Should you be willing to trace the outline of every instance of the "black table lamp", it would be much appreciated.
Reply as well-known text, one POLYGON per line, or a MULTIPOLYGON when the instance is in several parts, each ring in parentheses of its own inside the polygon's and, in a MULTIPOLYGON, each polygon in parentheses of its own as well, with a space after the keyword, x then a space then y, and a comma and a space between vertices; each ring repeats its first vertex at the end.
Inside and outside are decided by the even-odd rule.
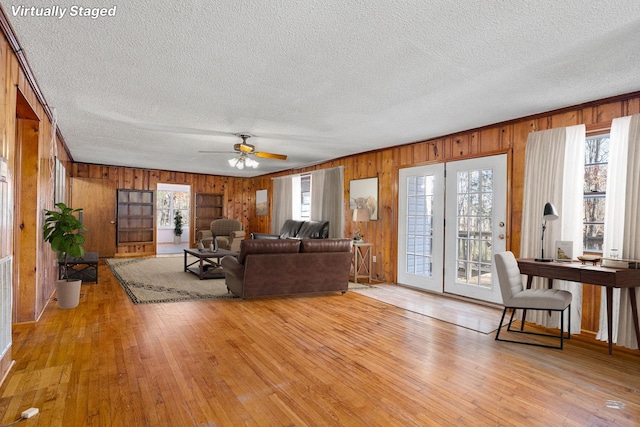
POLYGON ((546 226, 547 221, 551 221, 555 220, 559 218, 559 216, 555 207, 551 202, 547 202, 544 207, 543 216, 542 233, 541 242, 542 240, 541 256, 540 258, 536 258, 535 261, 540 262, 550 262, 554 259, 550 258, 545 258, 544 253, 544 240, 545 232, 547 225, 546 226))

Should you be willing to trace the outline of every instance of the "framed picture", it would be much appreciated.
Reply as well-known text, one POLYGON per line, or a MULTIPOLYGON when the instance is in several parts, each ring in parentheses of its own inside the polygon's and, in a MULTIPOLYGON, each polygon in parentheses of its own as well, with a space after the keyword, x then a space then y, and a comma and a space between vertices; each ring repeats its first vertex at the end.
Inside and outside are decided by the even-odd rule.
POLYGON ((256 190, 256 216, 268 216, 268 193, 266 189, 262 190, 256 190))
POLYGON ((556 241, 555 247, 556 247, 555 253, 555 257, 556 261, 563 262, 571 262, 573 259, 573 241, 556 241))
POLYGON ((369 216, 369 220, 378 220, 378 177, 377 177, 363 179, 353 180, 350 181, 350 209, 366 209, 369 216))

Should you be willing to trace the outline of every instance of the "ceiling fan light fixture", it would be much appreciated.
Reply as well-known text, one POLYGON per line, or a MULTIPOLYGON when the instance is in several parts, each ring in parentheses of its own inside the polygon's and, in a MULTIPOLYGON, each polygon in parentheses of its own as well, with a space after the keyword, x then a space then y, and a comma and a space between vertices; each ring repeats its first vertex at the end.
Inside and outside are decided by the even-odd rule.
POLYGON ((232 167, 236 167, 239 161, 239 158, 235 158, 235 157, 233 158, 228 160, 229 165, 232 167))
POLYGON ((251 167, 256 168, 259 164, 259 162, 248 157, 246 157, 244 162, 247 167, 251 167))
POLYGON ((257 168, 259 162, 250 158, 244 152, 237 157, 228 160, 229 165, 236 168, 241 170, 247 167, 257 168))

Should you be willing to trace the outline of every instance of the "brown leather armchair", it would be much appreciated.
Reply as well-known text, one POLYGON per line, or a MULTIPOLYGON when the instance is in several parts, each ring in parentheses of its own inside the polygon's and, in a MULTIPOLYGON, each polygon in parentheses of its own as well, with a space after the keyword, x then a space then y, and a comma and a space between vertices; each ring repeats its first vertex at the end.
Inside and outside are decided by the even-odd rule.
POLYGON ((204 230, 199 232, 197 237, 199 241, 201 241, 205 248, 209 247, 213 240, 213 236, 215 236, 219 248, 229 250, 233 252, 240 252, 240 243, 245 237, 244 225, 240 221, 233 219, 223 218, 212 221, 210 225, 210 230, 204 230))

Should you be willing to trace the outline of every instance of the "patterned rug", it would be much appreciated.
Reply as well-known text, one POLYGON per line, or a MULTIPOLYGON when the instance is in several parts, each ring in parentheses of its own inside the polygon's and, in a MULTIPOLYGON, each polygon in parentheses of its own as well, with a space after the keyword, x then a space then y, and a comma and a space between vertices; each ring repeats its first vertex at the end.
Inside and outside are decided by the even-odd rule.
MULTIPOLYGON (((216 279, 200 280, 196 275, 184 271, 184 255, 148 258, 112 258, 104 260, 134 304, 141 304, 188 301, 229 298, 238 298, 227 291, 224 279, 216 279)), ((369 288, 369 286, 362 284, 349 283, 349 290, 369 288)))

